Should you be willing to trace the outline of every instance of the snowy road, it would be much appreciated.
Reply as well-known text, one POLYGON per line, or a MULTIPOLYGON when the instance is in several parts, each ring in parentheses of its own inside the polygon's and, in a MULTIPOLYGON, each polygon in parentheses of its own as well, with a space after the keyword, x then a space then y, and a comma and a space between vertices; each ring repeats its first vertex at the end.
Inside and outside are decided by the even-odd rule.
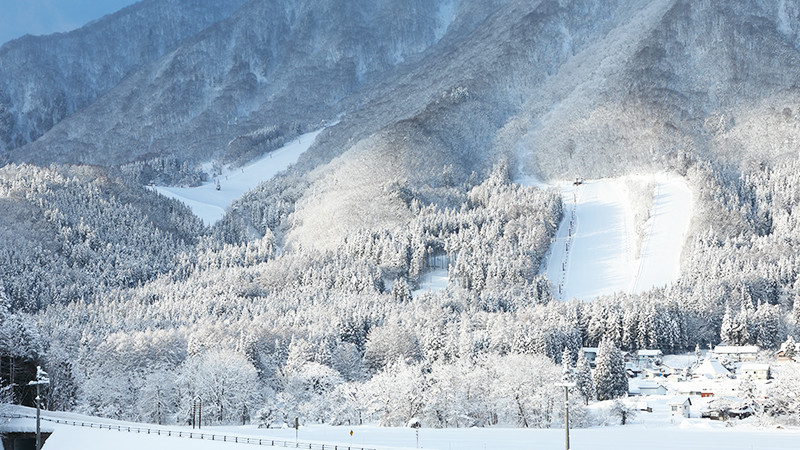
POLYGON ((226 170, 218 178, 220 185, 220 190, 216 190, 215 182, 211 181, 197 187, 187 188, 158 186, 153 188, 163 195, 182 201, 207 225, 212 225, 223 217, 226 209, 246 192, 256 187, 261 183, 270 179, 296 162, 302 153, 308 150, 322 129, 302 135, 279 149, 278 149, 242 168, 226 170))
POLYGON ((635 249, 636 237, 633 209, 625 178, 590 180, 578 186, 566 182, 557 184, 562 188, 564 215, 542 271, 553 281, 555 298, 590 300, 599 296, 619 292, 635 293, 676 281, 680 270, 680 258, 691 215, 691 192, 683 178, 665 174, 643 177, 655 183, 653 206, 642 244, 641 256, 637 258, 635 249))

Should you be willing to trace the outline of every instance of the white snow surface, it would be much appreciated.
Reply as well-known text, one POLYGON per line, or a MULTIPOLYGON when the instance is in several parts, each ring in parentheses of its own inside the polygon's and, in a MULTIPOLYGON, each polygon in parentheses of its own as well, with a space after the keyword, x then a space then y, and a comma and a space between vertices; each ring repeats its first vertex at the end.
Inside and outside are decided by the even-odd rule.
MULTIPOLYGON (((571 447, 576 449, 617 450, 646 448, 655 450, 723 448, 727 450, 779 449, 795 449, 800 438, 800 429, 789 427, 780 429, 743 424, 716 422, 695 418, 699 409, 693 405, 691 419, 671 418, 666 408, 668 396, 651 396, 626 399, 627 403, 645 401, 653 408, 653 413, 640 412, 629 425, 623 427, 613 425, 571 430, 571 447)), ((78 427, 47 422, 54 432, 43 446, 43 450, 82 449, 147 450, 241 449, 256 446, 230 442, 208 441, 104 429, 78 427)), ((563 448, 564 428, 542 429, 502 428, 487 428, 433 429, 423 428, 419 430, 419 443, 421 448, 444 450, 520 450, 534 448, 552 449, 563 448)), ((341 448, 375 448, 379 450, 416 448, 416 431, 409 428, 378 427, 373 425, 347 426, 309 425, 299 429, 299 443, 325 444, 326 448, 334 443, 341 448)), ((294 443, 295 429, 260 429, 251 424, 247 426, 204 427, 201 432, 290 441, 294 443)), ((175 426, 159 426, 135 423, 120 422, 68 413, 43 412, 43 417, 49 417, 135 427, 142 426, 156 429, 189 432, 191 428, 175 426)), ((592 410, 608 408, 608 401, 590 406, 592 410)), ((25 419, 30 427, 35 425, 35 419, 25 419)), ((25 408, 24 414, 35 413, 31 408, 25 408)))
MULTIPOLYGON (((675 175, 663 173, 644 176, 632 176, 585 181, 579 185, 568 182, 555 183, 562 191, 564 215, 542 270, 554 284, 554 297, 565 300, 572 299, 588 300, 617 292, 636 293, 674 282, 680 274, 680 259, 691 217, 692 193, 684 179, 675 175), (632 208, 625 181, 631 178, 640 178, 655 182, 654 198, 639 257, 635 253, 636 232, 634 228, 632 208)), ((521 181, 529 186, 539 184, 535 180, 527 179, 521 181)))
POLYGON ((446 289, 449 282, 449 276, 448 269, 439 268, 428 271, 423 275, 421 276, 421 280, 419 284, 419 289, 413 290, 411 296, 415 298, 424 293, 441 291, 446 289))
POLYGON ((227 208, 238 198, 261 183, 270 179, 296 162, 302 153, 310 147, 322 129, 299 136, 300 137, 244 167, 224 170, 215 180, 219 180, 220 190, 216 190, 216 181, 212 180, 197 187, 186 188, 180 187, 158 186, 153 188, 163 195, 184 202, 207 225, 212 225, 223 217, 227 208))

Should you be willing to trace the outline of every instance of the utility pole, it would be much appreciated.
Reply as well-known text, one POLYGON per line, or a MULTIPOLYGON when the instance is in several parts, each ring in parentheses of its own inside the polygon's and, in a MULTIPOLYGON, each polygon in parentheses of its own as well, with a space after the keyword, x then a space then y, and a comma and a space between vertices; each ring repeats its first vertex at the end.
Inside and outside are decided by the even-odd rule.
POLYGON ((569 424, 569 409, 568 396, 569 388, 577 386, 575 383, 564 382, 556 384, 556 386, 564 387, 564 394, 565 410, 564 414, 565 420, 565 450, 570 450, 569 424))
POLYGON ((200 429, 202 425, 202 400, 199 395, 195 397, 193 402, 192 417, 192 428, 200 429))
POLYGON ((36 450, 41 450, 42 445, 41 438, 40 416, 41 404, 41 396, 40 387, 43 385, 49 385, 50 383, 47 373, 42 370, 40 366, 37 366, 37 373, 36 380, 29 381, 29 385, 36 385, 36 399, 35 397, 36 405, 36 450))
POLYGON ((420 429, 422 425, 420 421, 416 418, 413 418, 409 421, 408 426, 414 429, 415 429, 416 435, 416 448, 420 448, 419 445, 419 429, 420 429))

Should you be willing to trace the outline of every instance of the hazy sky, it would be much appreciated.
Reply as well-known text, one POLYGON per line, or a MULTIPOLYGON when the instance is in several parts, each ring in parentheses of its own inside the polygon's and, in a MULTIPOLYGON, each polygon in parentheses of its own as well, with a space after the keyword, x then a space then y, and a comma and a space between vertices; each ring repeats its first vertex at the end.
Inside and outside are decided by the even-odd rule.
POLYGON ((40 35, 73 30, 91 21, 118 10, 125 6, 136 2, 136 0, 0 0, 0 45, 8 41, 22 36, 26 34, 40 35))

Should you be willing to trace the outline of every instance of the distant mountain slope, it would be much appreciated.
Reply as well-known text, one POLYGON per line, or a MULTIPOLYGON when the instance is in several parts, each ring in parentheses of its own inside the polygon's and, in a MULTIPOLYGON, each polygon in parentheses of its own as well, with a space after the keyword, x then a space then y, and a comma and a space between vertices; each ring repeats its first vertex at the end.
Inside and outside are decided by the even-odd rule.
MULTIPOLYGON (((512 1, 497 9, 472 31, 434 48, 424 60, 410 70, 368 92, 360 109, 344 118, 339 126, 331 128, 329 141, 319 140, 318 151, 308 151, 308 166, 322 164, 335 151, 346 151, 314 174, 314 182, 298 205, 296 216, 301 226, 290 236, 304 246, 336 241, 350 229, 366 226, 376 220, 402 221, 408 209, 396 195, 397 186, 422 186, 445 187, 464 183, 474 171, 482 175, 499 159, 515 159, 520 150, 518 144, 528 131, 517 124, 519 117, 531 111, 531 102, 547 96, 561 69, 619 30, 640 25, 640 9, 664 9, 663 2, 650 2, 647 8, 632 8, 638 2, 624 1, 612 2, 574 1, 564 6, 552 1, 531 2, 512 1)), ((550 151, 541 156, 555 158, 558 153, 550 151)))
POLYGON ((130 76, 90 107, 56 127, 40 140, 13 154, 13 160, 43 163, 51 161, 113 165, 139 158, 163 154, 176 154, 195 160, 223 154, 232 138, 273 125, 291 131, 335 117, 340 111, 337 103, 383 73, 426 49, 441 38, 452 19, 448 6, 454 2, 345 0, 307 1, 281 0, 268 2, 250 1, 230 18, 211 27, 160 60, 130 76))
POLYGON ((644 170, 680 169, 687 154, 734 165, 791 155, 800 139, 798 44, 798 2, 750 1, 720 4, 674 0, 625 0, 604 2, 574 1, 508 2, 477 27, 475 31, 431 49, 424 61, 364 94, 360 108, 343 119, 304 159, 310 169, 336 156, 333 163, 313 173, 312 184, 298 204, 296 239, 305 246, 342 228, 360 227, 379 216, 402 222, 405 208, 393 195, 392 182, 401 186, 441 185, 443 169, 449 171, 456 182, 466 180, 472 171, 483 173, 497 158, 511 158, 517 170, 550 179, 578 176, 604 177, 644 170), (338 227, 328 227, 332 213, 338 227))
POLYGON ((282 236, 302 245, 329 245, 356 228, 405 222, 412 199, 433 203, 447 202, 447 191, 484 176, 499 160, 508 160, 512 169, 550 179, 611 176, 642 170, 682 170, 686 158, 698 156, 728 165, 792 155, 800 136, 799 7, 797 1, 771 0, 722 3, 675 0, 543 0, 344 1, 250 1, 230 17, 211 26, 152 64, 131 74, 92 105, 58 124, 40 139, 10 153, 13 161, 85 163, 113 166, 129 161, 169 155, 190 163, 213 158, 234 161, 271 150, 275 144, 341 115, 341 122, 323 131, 288 176, 238 202, 233 221, 245 228, 229 232, 236 237, 265 228, 251 217, 281 189, 292 193, 280 206, 282 236))
POLYGON ((86 107, 133 71, 163 55, 203 29, 233 13, 246 0, 144 0, 74 31, 38 37, 28 35, 0 46, 0 156, 7 150, 18 147, 35 140, 63 119, 86 107))
POLYGON ((527 131, 519 146, 525 149, 528 168, 542 174, 604 176, 630 169, 610 163, 615 160, 638 166, 660 166, 688 155, 697 155, 735 164, 781 157, 796 151, 800 121, 798 110, 800 74, 795 68, 800 60, 800 5, 795 1, 694 2, 680 0, 651 3, 658 7, 655 14, 643 15, 648 8, 639 8, 642 20, 638 26, 614 39, 612 33, 585 55, 576 54, 545 87, 540 97, 531 100, 515 123, 527 131))

